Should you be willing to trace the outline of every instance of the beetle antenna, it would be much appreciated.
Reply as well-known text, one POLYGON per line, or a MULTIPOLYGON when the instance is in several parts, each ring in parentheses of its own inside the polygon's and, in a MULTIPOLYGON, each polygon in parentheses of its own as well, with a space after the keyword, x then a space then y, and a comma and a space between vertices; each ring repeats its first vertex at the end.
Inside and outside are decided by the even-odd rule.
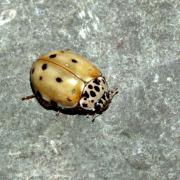
POLYGON ((35 95, 32 95, 28 96, 22 97, 22 101, 31 99, 35 97, 35 95))

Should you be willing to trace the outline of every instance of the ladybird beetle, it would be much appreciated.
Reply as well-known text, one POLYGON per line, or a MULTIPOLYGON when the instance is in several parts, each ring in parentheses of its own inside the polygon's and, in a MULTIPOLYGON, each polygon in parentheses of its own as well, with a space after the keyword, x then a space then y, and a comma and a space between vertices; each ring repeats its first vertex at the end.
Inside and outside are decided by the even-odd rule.
POLYGON ((32 65, 30 72, 30 84, 32 89, 33 95, 24 97, 23 96, 22 100, 30 99, 35 97, 40 104, 45 108, 49 110, 54 110, 60 113, 75 115, 74 114, 90 115, 94 116, 100 114, 107 109, 114 95, 118 93, 117 89, 113 90, 109 90, 105 79, 102 75, 99 69, 94 65, 86 58, 69 50, 63 51, 57 50, 49 53, 38 58, 32 65))

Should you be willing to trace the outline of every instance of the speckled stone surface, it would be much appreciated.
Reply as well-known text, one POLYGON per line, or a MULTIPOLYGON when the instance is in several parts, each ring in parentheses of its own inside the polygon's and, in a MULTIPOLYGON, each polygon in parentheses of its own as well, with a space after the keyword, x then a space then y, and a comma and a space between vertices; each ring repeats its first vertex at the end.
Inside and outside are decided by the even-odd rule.
POLYGON ((0 137, 0 180, 30 180, 139 180, 180 180, 180 0, 174 0, 59 0, 55 1, 45 0, 0 0, 0 137), (91 119, 81 116, 60 115, 56 117, 55 112, 45 110, 34 100, 22 102, 21 97, 32 94, 29 83, 29 72, 32 62, 40 55, 56 49, 71 49, 91 59, 103 72, 112 88, 119 87, 119 93, 116 97, 107 111, 96 119, 95 123, 91 123, 91 119))

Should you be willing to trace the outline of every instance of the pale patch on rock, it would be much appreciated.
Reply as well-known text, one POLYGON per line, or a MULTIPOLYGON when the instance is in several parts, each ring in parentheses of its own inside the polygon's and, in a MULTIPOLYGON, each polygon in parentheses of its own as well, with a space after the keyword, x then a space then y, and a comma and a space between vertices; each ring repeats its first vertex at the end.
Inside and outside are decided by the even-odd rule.
POLYGON ((156 74, 155 75, 153 82, 157 83, 159 80, 159 76, 160 75, 156 74))
POLYGON ((0 25, 3 25, 11 21, 15 18, 16 14, 16 10, 12 9, 8 9, 10 10, 5 10, 1 12, 0 17, 0 25))
POLYGON ((79 13, 79 17, 82 19, 84 16, 85 18, 85 13, 86 12, 82 11, 79 13))

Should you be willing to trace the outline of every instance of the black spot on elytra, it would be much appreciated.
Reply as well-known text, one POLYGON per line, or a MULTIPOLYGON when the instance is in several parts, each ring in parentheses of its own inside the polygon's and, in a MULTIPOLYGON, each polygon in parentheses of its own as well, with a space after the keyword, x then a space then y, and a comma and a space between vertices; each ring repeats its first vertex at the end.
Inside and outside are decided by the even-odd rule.
POLYGON ((83 107, 87 107, 87 104, 85 103, 82 104, 83 107))
POLYGON ((67 99, 67 101, 71 102, 72 101, 69 97, 65 99, 67 99))
POLYGON ((100 90, 101 89, 97 86, 94 86, 94 88, 98 93, 100 90))
POLYGON ((47 68, 47 64, 43 64, 42 66, 42 70, 46 70, 47 68))
POLYGON ((56 56, 56 54, 53 54, 48 57, 50 58, 55 58, 56 56))
POLYGON ((74 63, 77 63, 78 61, 74 59, 70 60, 74 63))
POLYGON ((98 85, 100 85, 100 81, 97 79, 96 79, 92 82, 98 85))
POLYGON ((58 83, 62 82, 62 79, 59 77, 57 77, 56 80, 58 83))
POLYGON ((57 105, 58 104, 54 101, 52 100, 50 101, 51 105, 56 107, 57 105))
POLYGON ((41 76, 40 75, 39 80, 42 80, 44 78, 41 76))
POLYGON ((97 96, 96 95, 96 93, 94 91, 90 91, 90 95, 93 97, 97 96))
POLYGON ((31 70, 32 75, 33 74, 35 69, 33 67, 31 70))
POLYGON ((102 90, 104 90, 104 87, 102 87, 102 90))
POLYGON ((86 96, 84 99, 85 100, 87 100, 86 96))
POLYGON ((88 88, 91 89, 94 87, 90 84, 89 86, 88 84, 88 88))
POLYGON ((95 100, 91 100, 91 103, 95 102, 93 101, 95 100))
POLYGON ((85 93, 83 95, 84 97, 89 98, 89 95, 86 90, 85 93))

